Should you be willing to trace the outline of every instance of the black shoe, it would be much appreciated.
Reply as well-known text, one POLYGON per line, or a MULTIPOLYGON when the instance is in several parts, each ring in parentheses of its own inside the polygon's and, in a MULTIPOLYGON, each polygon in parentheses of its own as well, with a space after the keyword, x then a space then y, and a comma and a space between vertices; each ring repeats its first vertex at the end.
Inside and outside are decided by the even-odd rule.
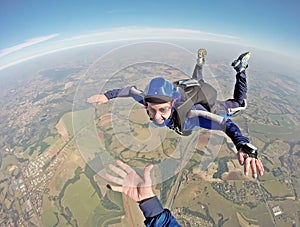
POLYGON ((234 69, 238 72, 242 72, 244 70, 248 67, 248 63, 251 56, 251 52, 247 52, 242 54, 238 57, 238 59, 233 61, 231 65, 232 65, 234 69))

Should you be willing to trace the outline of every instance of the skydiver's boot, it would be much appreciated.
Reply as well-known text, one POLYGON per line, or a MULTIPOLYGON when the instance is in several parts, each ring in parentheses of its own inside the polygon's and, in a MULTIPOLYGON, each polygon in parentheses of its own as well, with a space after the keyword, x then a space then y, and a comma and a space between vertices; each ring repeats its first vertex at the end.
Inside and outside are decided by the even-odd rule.
POLYGON ((198 51, 198 55, 197 64, 201 69, 205 63, 205 57, 207 54, 207 50, 203 48, 200 48, 198 51))
POLYGON ((251 56, 251 52, 247 52, 242 54, 237 58, 239 59, 234 60, 231 65, 233 66, 233 67, 236 71, 237 72, 241 72, 245 70, 248 66, 248 63, 251 56))

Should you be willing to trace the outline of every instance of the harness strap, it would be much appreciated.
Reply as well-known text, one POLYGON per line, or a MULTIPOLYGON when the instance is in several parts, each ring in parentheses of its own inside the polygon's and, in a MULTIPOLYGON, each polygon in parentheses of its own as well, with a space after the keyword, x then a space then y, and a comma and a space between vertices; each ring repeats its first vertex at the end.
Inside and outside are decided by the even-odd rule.
POLYGON ((221 116, 211 113, 207 111, 199 110, 190 110, 188 114, 188 118, 199 117, 203 117, 210 120, 215 121, 221 124, 221 122, 222 124, 225 118, 221 116))

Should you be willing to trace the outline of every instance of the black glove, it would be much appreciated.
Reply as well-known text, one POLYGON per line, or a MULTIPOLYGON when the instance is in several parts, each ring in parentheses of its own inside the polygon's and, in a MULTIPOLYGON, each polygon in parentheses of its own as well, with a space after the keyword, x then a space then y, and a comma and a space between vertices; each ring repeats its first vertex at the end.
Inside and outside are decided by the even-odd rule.
POLYGON ((253 145, 249 143, 245 143, 243 144, 242 144, 238 146, 238 150, 242 149, 244 153, 248 154, 249 156, 250 157, 258 159, 257 158, 258 152, 257 148, 253 145))

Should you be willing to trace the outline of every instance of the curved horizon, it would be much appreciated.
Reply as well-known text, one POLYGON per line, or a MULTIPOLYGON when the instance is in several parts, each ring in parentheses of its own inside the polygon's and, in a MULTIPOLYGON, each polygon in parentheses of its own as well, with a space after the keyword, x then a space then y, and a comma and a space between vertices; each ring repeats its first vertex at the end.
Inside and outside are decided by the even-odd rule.
POLYGON ((260 49, 267 51, 276 53, 276 50, 272 50, 249 43, 245 45, 245 40, 243 40, 239 37, 216 33, 212 33, 198 30, 176 28, 162 28, 140 27, 122 27, 105 30, 101 32, 88 33, 70 37, 63 37, 59 34, 51 34, 47 36, 39 37, 35 38, 9 48, 0 51, 0 70, 2 70, 26 61, 49 54, 75 48, 91 45, 127 41, 135 41, 164 39, 206 41, 240 45, 247 46, 260 49))

